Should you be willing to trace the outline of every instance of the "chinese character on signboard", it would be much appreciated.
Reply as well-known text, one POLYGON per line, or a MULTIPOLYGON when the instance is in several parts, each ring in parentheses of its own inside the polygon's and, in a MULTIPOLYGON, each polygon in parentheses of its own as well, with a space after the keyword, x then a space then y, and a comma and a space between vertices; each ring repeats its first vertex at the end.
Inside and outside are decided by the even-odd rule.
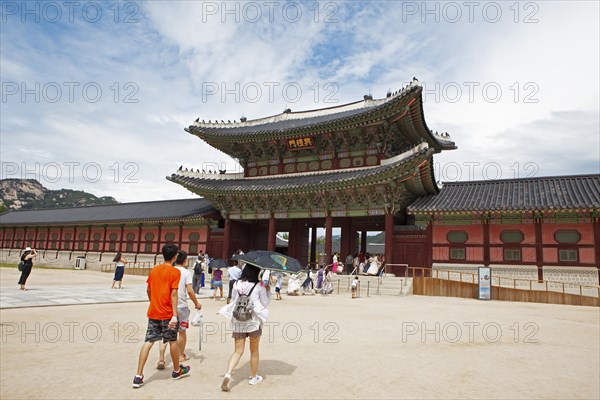
POLYGON ((287 146, 289 150, 298 150, 311 149, 315 147, 314 141, 313 137, 301 137, 303 138, 288 139, 287 142, 287 146))

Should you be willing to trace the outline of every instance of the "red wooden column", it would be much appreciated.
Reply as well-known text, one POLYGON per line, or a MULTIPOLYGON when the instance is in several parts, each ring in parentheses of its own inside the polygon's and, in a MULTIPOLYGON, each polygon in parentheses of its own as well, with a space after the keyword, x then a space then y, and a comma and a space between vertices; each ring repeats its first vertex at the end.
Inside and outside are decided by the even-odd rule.
POLYGON ((275 251, 276 249, 276 222, 275 218, 272 213, 269 219, 268 234, 268 239, 267 244, 269 252, 270 251, 275 251))
POLYGON ((224 239, 221 258, 225 260, 229 259, 230 253, 231 232, 231 228, 232 222, 229 217, 228 215, 225 219, 224 230, 224 239))
POLYGON ((311 229, 311 244, 310 253, 311 255, 310 262, 315 263, 317 262, 317 229, 316 224, 312 224, 311 229))
POLYGON ((333 218, 328 210, 326 218, 325 246, 324 253, 324 264, 327 265, 332 262, 332 238, 333 218))
MULTIPOLYGON (((351 234, 350 229, 350 218, 343 218, 341 226, 340 258, 339 262, 345 263, 346 258, 350 252, 350 238, 351 234)), ((345 264, 344 267, 345 269, 345 264)))
MULTIPOLYGON (((211 227, 209 222, 207 225, 206 239, 203 251, 206 252, 208 252, 210 243, 211 231, 211 227)), ((212 251, 212 248, 211 249, 212 251)))
POLYGON ((108 235, 107 231, 108 229, 108 225, 104 225, 103 239, 101 251, 102 252, 106 251, 106 244, 108 235))
POLYGON ((291 220, 291 226, 288 233, 288 244, 287 255, 297 259, 297 252, 298 228, 297 224, 298 220, 291 220))
POLYGON ((366 253, 367 243, 367 232, 365 231, 361 231, 360 244, 360 251, 364 253, 366 253))
POLYGON ((349 226, 349 242, 348 240, 349 246, 349 251, 354 257, 354 255, 356 251, 356 232, 354 228, 353 227, 352 218, 348 218, 349 222, 348 224, 349 226))
MULTIPOLYGON (((88 226, 88 230, 87 243, 86 252, 92 250, 91 245, 92 229, 92 225, 90 225, 88 226)), ((62 234, 61 232, 61 236, 62 238, 62 234)))
POLYGON ((389 212, 385 214, 385 243, 384 248, 385 246, 384 252, 385 260, 386 264, 393 264, 393 235, 394 215, 389 212))
MULTIPOLYGON (((426 257, 426 263, 425 267, 432 268, 433 266, 433 223, 434 222, 430 221, 427 223, 426 232, 426 250, 427 252, 426 257)), ((404 276, 408 276, 408 273, 407 275, 404 276)))
POLYGON ((543 258, 542 229, 542 225, 541 218, 537 218, 535 221, 535 231, 536 253, 536 263, 538 270, 538 281, 543 281, 543 258))
POLYGON ((144 224, 138 224, 138 232, 137 249, 137 253, 141 253, 141 247, 142 229, 142 225, 144 224))
POLYGON ((598 270, 599 285, 600 283, 600 218, 596 217, 593 221, 594 242, 595 252, 595 263, 598 270))
POLYGON ((58 250, 61 251, 62 251, 64 246, 63 245, 63 231, 64 227, 62 226, 60 226, 59 237, 58 246, 58 250))
POLYGON ((178 246, 180 250, 182 249, 183 239, 183 227, 184 223, 182 220, 179 224, 179 237, 178 246))
MULTIPOLYGON (((78 245, 79 239, 77 235, 78 235, 77 229, 78 231, 78 227, 76 224, 74 227, 73 240, 72 249, 71 247, 70 251, 75 251, 78 249, 78 245)), ((69 254, 69 259, 71 258, 71 254, 69 254)), ((49 232, 48 234, 48 239, 49 237, 49 232)))
POLYGON ((124 252, 123 246, 124 234, 124 224, 121 224, 120 227, 120 232, 119 245, 119 249, 116 250, 118 251, 124 252))
POLYGON ((162 242, 162 223, 158 223, 158 234, 157 249, 155 253, 155 254, 160 253, 158 254, 162 253, 161 240, 162 242))
MULTIPOLYGON (((38 228, 36 225, 35 231, 35 235, 33 245, 32 247, 35 249, 39 248, 38 247, 38 228)), ((5 237, 6 231, 5 233, 4 231, 4 239, 5 237)))
POLYGON ((483 228, 483 260, 484 266, 489 266, 490 264, 490 227, 488 221, 489 220, 482 220, 483 228))

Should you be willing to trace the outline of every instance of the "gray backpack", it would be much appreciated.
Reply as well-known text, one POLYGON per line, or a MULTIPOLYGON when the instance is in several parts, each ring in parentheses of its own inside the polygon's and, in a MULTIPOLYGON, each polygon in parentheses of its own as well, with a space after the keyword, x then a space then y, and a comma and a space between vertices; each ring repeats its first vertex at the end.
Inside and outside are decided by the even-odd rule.
POLYGON ((233 310, 233 317, 238 321, 244 322, 250 320, 252 316, 253 306, 253 301, 249 298, 257 284, 256 282, 248 294, 243 294, 238 291, 239 296, 236 302, 235 306, 233 310))

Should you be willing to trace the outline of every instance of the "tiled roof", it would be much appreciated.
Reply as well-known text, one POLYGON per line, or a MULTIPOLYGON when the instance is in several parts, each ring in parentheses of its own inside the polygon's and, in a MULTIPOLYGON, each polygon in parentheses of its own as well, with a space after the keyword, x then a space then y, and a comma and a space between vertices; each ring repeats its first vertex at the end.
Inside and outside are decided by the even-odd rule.
POLYGON ((566 176, 497 180, 445 183, 442 187, 439 194, 421 197, 408 207, 408 213, 413 214, 435 212, 490 211, 547 210, 596 209, 600 208, 600 175, 581 175, 577 176, 566 176))
POLYGON ((182 199, 176 200, 141 202, 110 205, 48 209, 13 211, 0 215, 0 224, 5 225, 49 224, 102 223, 111 223, 125 221, 164 220, 207 215, 215 211, 211 203, 205 199, 182 199))
POLYGON ((360 180, 364 180, 374 177, 381 177, 386 179, 385 174, 404 167, 410 172, 414 172, 419 162, 431 156, 433 149, 425 148, 401 160, 384 165, 348 170, 339 170, 325 173, 291 174, 260 178, 220 179, 199 178, 174 174, 166 178, 200 193, 212 194, 217 193, 229 193, 258 194, 267 192, 282 191, 290 192, 297 191, 316 191, 327 190, 331 185, 340 186, 356 184, 360 180))
MULTIPOLYGON (((339 129, 339 125, 349 124, 362 121, 372 116, 377 119, 382 118, 376 113, 382 110, 391 110, 397 112, 419 100, 419 111, 422 116, 422 104, 421 100, 422 87, 417 84, 412 84, 386 98, 373 100, 371 99, 318 110, 295 112, 289 112, 260 119, 243 122, 213 123, 197 122, 184 129, 188 132, 196 135, 214 145, 213 140, 230 140, 244 139, 264 136, 271 137, 281 136, 286 137, 306 133, 308 129, 312 132, 324 129, 339 129)), ((424 121, 420 121, 429 136, 428 140, 445 149, 452 149, 456 148, 455 144, 447 137, 435 135, 426 127, 424 121)))
MULTIPOLYGON (((308 117, 286 119, 284 114, 273 117, 271 122, 267 120, 271 118, 264 118, 265 121, 252 124, 248 123, 214 124, 191 125, 189 129, 192 133, 198 131, 209 132, 213 135, 230 135, 235 136, 263 132, 278 132, 285 130, 296 129, 328 122, 356 116, 376 110, 383 107, 386 103, 376 103, 374 104, 367 104, 363 107, 343 111, 343 109, 338 112, 308 117)), ((293 116, 295 113, 288 113, 293 116)), ((304 114, 302 112, 297 114, 304 114)))

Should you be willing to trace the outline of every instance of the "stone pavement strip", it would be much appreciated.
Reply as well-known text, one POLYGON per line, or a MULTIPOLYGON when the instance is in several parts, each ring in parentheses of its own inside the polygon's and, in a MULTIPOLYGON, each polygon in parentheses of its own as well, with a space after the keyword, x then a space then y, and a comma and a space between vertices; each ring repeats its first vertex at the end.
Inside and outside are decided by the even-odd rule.
MULTIPOLYGON (((53 286, 29 286, 27 291, 22 291, 17 287, 2 287, 0 291, 0 309, 65 305, 99 304, 106 303, 143 302, 148 302, 145 284, 131 284, 121 289, 112 289, 104 285, 75 285, 53 286)), ((212 291, 203 289, 198 297, 206 299, 212 294, 212 291)))

